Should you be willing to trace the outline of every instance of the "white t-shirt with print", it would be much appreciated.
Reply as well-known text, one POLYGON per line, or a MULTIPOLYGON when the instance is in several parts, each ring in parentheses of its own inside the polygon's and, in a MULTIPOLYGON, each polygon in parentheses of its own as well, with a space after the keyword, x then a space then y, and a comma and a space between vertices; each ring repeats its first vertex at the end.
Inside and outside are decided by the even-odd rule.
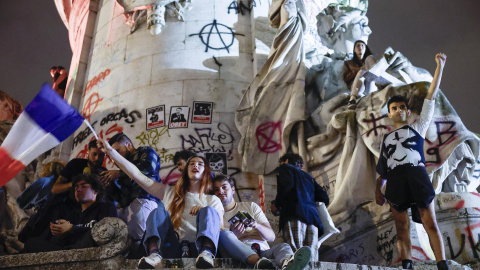
MULTIPOLYGON (((224 218, 224 225, 226 230, 230 230, 230 223, 227 221, 234 216, 240 211, 245 211, 249 213, 259 224, 268 223, 268 220, 262 210, 260 206, 253 202, 237 202, 235 208, 225 213, 224 218)), ((260 234, 257 229, 253 229, 252 231, 246 232, 238 238, 242 241, 242 242, 250 246, 254 243, 258 243, 261 250, 266 250, 270 249, 268 244, 260 234)))

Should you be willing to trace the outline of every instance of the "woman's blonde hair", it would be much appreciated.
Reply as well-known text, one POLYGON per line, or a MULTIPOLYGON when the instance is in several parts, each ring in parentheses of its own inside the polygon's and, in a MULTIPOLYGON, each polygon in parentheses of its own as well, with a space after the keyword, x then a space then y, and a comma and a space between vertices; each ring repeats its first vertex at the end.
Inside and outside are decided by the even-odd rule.
POLYGON ((171 220, 175 230, 177 230, 180 226, 183 213, 185 209, 185 196, 189 189, 190 185, 188 174, 188 165, 193 158, 201 158, 205 165, 204 168, 203 176, 201 180, 201 184, 199 192, 200 194, 200 199, 204 195, 209 193, 212 188, 212 182, 211 169, 208 161, 206 158, 199 156, 193 156, 187 160, 186 167, 182 173, 182 175, 175 185, 174 192, 174 196, 168 208, 171 215, 171 220))
POLYGON ((39 177, 43 177, 55 175, 55 179, 58 178, 66 165, 65 162, 61 161, 54 161, 44 164, 44 165, 40 174, 39 173, 39 177))

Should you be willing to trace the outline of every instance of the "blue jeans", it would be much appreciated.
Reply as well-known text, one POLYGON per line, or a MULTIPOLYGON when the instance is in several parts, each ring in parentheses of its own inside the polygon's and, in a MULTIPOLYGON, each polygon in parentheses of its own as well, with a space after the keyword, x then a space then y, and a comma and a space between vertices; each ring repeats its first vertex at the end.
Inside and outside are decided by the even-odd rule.
MULTIPOLYGON (((158 238, 157 246, 162 256, 166 258, 181 258, 180 238, 179 240, 171 221, 169 212, 165 208, 163 203, 159 202, 157 208, 151 212, 147 220, 146 227, 146 232, 144 245, 148 255, 148 242, 149 238, 154 237, 158 238)), ((220 217, 217 211, 212 207, 208 206, 199 210, 196 218, 197 232, 195 246, 196 250, 190 249, 190 257, 195 257, 200 252, 202 237, 205 237, 211 240, 215 246, 215 253, 218 245, 220 230, 220 217)))
MULTIPOLYGON (((245 244, 237 238, 233 232, 224 230, 220 232, 219 245, 219 250, 223 257, 228 257, 233 258, 247 264, 247 258, 252 255, 257 253, 251 249, 251 247, 245 244)), ((260 250, 260 256, 270 259, 279 267, 281 267, 284 260, 288 258, 294 254, 294 253, 289 245, 285 243, 280 244, 276 245, 267 250, 260 250)))
POLYGON ((38 208, 45 203, 48 198, 48 196, 52 194, 51 190, 56 180, 53 175, 52 176, 44 177, 38 179, 23 191, 17 199, 17 202, 22 209, 28 209, 33 206, 38 208))

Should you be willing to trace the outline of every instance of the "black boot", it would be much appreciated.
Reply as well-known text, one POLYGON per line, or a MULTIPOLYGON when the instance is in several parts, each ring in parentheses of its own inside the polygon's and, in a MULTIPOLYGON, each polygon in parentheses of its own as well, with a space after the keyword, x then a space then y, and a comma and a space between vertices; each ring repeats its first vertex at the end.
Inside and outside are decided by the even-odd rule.
POLYGON ((413 268, 413 264, 412 260, 408 259, 404 259, 406 260, 402 260, 402 268, 405 269, 415 269, 413 268))
POLYGON ((449 268, 448 264, 446 260, 442 260, 442 261, 437 262, 437 269, 440 270, 449 270, 449 268))

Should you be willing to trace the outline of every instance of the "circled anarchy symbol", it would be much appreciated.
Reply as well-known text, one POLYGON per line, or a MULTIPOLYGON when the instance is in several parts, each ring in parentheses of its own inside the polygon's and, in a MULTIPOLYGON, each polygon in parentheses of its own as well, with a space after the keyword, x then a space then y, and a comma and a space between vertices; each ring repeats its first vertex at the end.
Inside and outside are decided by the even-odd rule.
POLYGON ((281 120, 277 122, 266 122, 259 125, 256 130, 257 146, 261 152, 270 153, 274 153, 282 149, 281 139, 282 133, 282 125, 281 120), (276 141, 275 138, 279 138, 276 141))
POLYGON ((91 116, 95 111, 98 106, 98 105, 103 99, 97 94, 99 93, 93 93, 87 100, 84 104, 81 114, 89 121, 91 116))
POLYGON ((214 19, 213 22, 204 26, 198 34, 192 34, 188 36, 198 35, 201 41, 206 47, 205 52, 208 52, 208 49, 221 50, 225 49, 229 53, 229 48, 233 45, 234 41, 234 35, 243 35, 232 32, 234 31, 231 28, 223 24, 218 23, 214 19))

